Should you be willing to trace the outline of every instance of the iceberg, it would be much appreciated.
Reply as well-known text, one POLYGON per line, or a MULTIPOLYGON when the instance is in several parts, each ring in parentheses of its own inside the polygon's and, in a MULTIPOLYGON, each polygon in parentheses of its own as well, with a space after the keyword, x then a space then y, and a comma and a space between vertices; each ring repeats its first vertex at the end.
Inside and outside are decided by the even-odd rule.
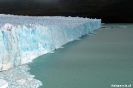
POLYGON ((7 88, 8 86, 8 84, 5 80, 1 79, 0 80, 0 88, 7 88))
POLYGON ((26 63, 32 62, 33 59, 43 54, 50 53, 59 48, 63 45, 71 41, 75 40, 84 35, 92 33, 99 28, 100 28, 101 24, 101 19, 93 19, 78 17, 71 17, 55 16, 49 17, 51 16, 39 16, 41 17, 35 16, 24 16, 8 15, 0 14, 0 71, 7 70, 14 67, 19 66, 26 63))

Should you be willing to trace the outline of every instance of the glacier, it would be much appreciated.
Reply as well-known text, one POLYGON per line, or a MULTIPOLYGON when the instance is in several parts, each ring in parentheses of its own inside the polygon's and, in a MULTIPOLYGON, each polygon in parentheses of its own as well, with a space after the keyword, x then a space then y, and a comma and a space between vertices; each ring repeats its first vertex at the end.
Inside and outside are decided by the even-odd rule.
POLYGON ((39 16, 41 17, 35 16, 22 16, 10 15, 0 14, 0 71, 7 70, 14 67, 19 66, 26 63, 32 62, 33 59, 43 54, 50 53, 59 48, 63 45, 71 41, 75 40, 84 35, 92 33, 99 28, 100 28, 101 24, 101 19, 93 19, 78 17, 73 17, 53 16, 39 16))

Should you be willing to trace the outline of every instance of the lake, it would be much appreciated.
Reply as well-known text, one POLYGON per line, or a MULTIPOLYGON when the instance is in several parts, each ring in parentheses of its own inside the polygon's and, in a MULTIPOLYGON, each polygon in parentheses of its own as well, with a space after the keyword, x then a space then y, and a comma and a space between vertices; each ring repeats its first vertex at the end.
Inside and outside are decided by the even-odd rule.
POLYGON ((133 24, 102 24, 103 27, 100 30, 96 31, 96 34, 87 35, 82 37, 81 40, 77 40, 66 44, 61 48, 54 51, 54 53, 51 53, 40 56, 38 58, 34 59, 32 63, 29 63, 30 71, 31 74, 35 75, 35 78, 41 81, 44 84, 39 88, 111 88, 111 84, 122 85, 128 84, 127 85, 133 84, 133 24))

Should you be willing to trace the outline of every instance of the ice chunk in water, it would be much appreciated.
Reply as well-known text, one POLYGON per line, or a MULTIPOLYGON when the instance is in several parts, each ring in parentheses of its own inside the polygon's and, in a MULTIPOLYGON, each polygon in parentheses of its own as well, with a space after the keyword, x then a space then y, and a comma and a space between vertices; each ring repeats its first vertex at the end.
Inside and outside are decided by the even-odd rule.
POLYGON ((8 86, 8 82, 4 81, 6 80, 0 79, 0 88, 7 88, 8 86))

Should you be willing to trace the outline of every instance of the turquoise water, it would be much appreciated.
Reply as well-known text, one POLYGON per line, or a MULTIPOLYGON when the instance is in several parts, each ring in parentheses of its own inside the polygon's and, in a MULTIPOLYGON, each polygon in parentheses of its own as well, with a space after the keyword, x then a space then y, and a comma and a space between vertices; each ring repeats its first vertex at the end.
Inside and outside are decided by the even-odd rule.
POLYGON ((114 26, 117 28, 103 28, 103 29, 96 32, 98 34, 94 35, 88 35, 81 38, 81 40, 74 41, 67 44, 63 46, 64 48, 57 49, 54 53, 43 55, 33 60, 33 62, 29 64, 31 74, 35 75, 35 78, 41 81, 44 85, 39 88, 111 88, 111 84, 132 84, 133 87, 133 34, 133 24, 104 24, 104 26, 108 26, 109 27, 114 26), (119 26, 124 26, 123 28, 121 27, 119 26), (128 28, 124 28, 125 26, 128 28))

